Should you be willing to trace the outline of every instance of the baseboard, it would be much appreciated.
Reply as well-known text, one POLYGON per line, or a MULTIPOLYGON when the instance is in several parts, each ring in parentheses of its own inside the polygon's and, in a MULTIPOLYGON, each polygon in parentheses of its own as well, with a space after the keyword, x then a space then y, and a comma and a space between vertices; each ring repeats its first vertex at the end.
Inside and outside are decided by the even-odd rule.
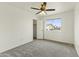
POLYGON ((24 42, 20 44, 13 46, 2 51, 0 51, 0 53, 3 53, 10 50, 18 47, 31 42, 34 40, 29 40, 31 41, 24 42))
POLYGON ((65 44, 69 45, 74 46, 74 44, 65 42, 55 41, 55 40, 43 39, 36 39, 39 40, 45 40, 58 43, 65 44))

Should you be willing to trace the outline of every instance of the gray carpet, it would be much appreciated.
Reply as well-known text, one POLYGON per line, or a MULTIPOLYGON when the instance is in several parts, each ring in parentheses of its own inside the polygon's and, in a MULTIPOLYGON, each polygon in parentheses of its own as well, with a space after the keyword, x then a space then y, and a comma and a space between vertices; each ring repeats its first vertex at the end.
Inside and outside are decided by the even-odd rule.
POLYGON ((0 57, 78 57, 78 56, 74 47, 72 45, 57 43, 58 42, 53 42, 45 40, 35 40, 29 43, 27 43, 21 46, 15 48, 7 51, 3 53, 0 54, 0 57))

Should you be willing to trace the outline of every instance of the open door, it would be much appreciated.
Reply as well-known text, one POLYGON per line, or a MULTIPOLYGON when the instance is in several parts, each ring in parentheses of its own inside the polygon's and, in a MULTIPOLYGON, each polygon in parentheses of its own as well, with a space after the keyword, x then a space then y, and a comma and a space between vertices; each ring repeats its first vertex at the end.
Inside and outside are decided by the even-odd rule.
POLYGON ((37 39, 37 20, 33 20, 33 39, 37 39))

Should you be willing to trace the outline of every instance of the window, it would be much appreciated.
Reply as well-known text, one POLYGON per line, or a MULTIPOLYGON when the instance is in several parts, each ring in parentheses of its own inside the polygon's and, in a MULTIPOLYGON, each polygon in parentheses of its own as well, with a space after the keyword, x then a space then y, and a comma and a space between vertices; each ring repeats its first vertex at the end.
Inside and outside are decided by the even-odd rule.
POLYGON ((55 30, 60 30, 61 28, 61 18, 57 18, 55 19, 48 19, 46 22, 46 30, 50 31, 55 30))

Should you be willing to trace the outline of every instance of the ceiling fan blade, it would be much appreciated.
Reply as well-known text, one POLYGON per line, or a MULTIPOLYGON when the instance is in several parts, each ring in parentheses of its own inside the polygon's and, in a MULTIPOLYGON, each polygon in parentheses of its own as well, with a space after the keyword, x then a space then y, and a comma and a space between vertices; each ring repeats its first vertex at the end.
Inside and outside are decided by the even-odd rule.
POLYGON ((38 14, 42 12, 42 11, 37 12, 39 13, 35 13, 38 14))
POLYGON ((40 10, 40 9, 32 7, 31 8, 31 9, 40 10))
POLYGON ((46 11, 55 11, 55 9, 46 9, 46 11))

